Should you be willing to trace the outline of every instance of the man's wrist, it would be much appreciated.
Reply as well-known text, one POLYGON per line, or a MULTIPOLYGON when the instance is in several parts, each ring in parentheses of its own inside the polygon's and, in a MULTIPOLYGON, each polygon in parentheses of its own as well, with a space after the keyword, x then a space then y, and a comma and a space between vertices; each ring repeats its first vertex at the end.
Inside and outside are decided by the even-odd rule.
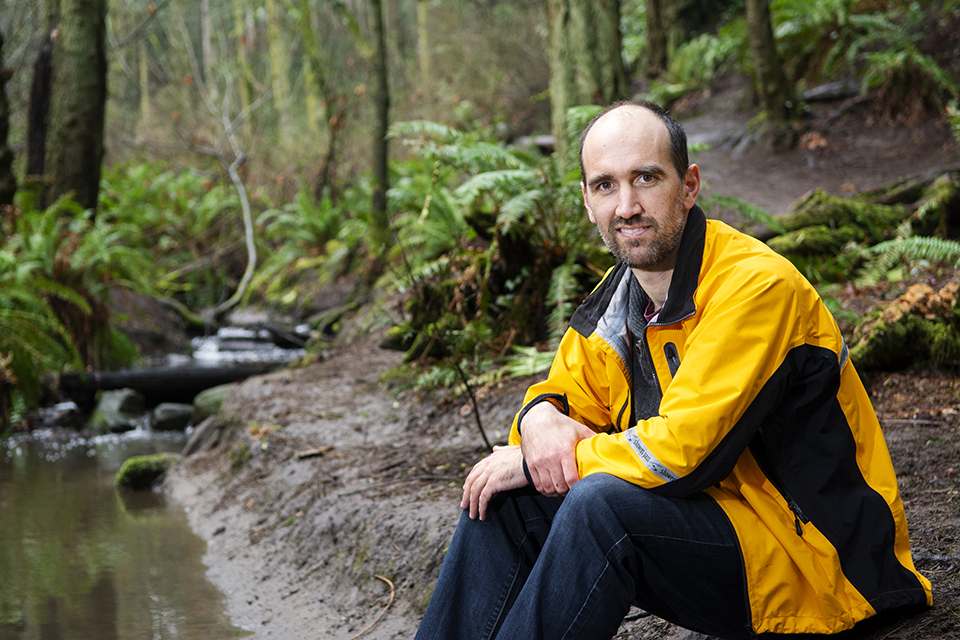
POLYGON ((535 397, 522 408, 517 419, 517 431, 522 437, 522 432, 521 423, 530 411, 540 406, 545 402, 561 413, 569 416, 569 405, 566 394, 550 393, 545 393, 535 397))

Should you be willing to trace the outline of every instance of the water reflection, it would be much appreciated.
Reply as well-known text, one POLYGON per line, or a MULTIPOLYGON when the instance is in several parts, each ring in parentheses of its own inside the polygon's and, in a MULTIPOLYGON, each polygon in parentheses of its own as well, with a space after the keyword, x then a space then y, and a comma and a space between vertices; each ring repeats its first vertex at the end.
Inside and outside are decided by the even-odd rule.
POLYGON ((202 559, 206 544, 191 532, 184 510, 155 493, 119 493, 113 488, 113 476, 124 460, 133 455, 179 450, 184 443, 182 434, 111 436, 88 439, 66 439, 61 432, 45 432, 0 442, 0 640, 142 640, 192 640, 242 637, 247 634, 231 626, 224 612, 223 596, 206 578, 202 559))

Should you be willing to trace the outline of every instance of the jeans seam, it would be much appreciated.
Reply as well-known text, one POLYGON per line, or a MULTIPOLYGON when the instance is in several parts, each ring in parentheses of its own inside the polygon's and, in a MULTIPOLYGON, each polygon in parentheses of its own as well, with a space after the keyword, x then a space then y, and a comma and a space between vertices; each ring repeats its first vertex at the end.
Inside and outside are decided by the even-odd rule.
MULTIPOLYGON (((605 564, 603 568, 599 573, 584 599, 580 609, 569 626, 561 637, 564 640, 571 637, 576 637, 570 635, 575 626, 583 626, 576 624, 580 621, 584 611, 587 607, 587 603, 591 600, 592 596, 597 590, 597 586, 612 566, 610 558, 610 553, 615 550, 620 550, 622 541, 631 539, 630 534, 625 534, 612 545, 605 555, 605 564)), ((622 552, 617 554, 617 560, 621 559, 623 556, 622 552)))
POLYGON ((513 588, 516 583, 522 562, 519 556, 519 552, 529 537, 529 534, 525 534, 522 540, 517 546, 518 556, 515 562, 511 579, 501 597, 501 599, 491 626, 485 635, 486 640, 492 640, 495 636, 495 632, 498 628, 498 623, 503 616, 506 603, 513 588))

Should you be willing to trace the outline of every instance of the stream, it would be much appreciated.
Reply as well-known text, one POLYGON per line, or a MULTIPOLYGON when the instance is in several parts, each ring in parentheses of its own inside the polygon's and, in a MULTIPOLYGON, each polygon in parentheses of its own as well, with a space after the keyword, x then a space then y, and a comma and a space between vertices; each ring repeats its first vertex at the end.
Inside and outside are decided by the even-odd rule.
POLYGON ((240 638, 247 634, 231 625, 224 612, 223 595, 206 578, 202 560, 207 544, 191 531, 183 507, 154 492, 119 492, 113 488, 114 475, 124 460, 133 455, 181 450, 184 434, 155 434, 139 431, 87 439, 57 430, 47 430, 0 440, 0 640, 142 640, 240 638))
MULTIPOLYGON (((240 638, 250 634, 232 625, 225 614, 224 595, 208 581, 203 560, 207 544, 192 532, 182 506, 158 492, 120 492, 114 488, 115 473, 129 456, 182 450, 188 435, 180 432, 155 432, 141 428, 127 433, 85 437, 68 428, 42 428, 0 440, 0 640, 200 640, 240 638)), ((303 349, 277 349, 261 331, 227 329, 214 336, 195 340, 193 358, 170 356, 167 367, 190 361, 200 366, 247 362, 282 363, 303 355, 303 349)))

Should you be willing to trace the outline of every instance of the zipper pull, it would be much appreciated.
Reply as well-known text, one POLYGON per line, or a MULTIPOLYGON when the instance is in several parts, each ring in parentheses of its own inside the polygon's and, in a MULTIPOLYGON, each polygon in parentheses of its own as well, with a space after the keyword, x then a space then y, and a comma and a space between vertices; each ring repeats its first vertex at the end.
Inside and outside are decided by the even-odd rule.
POLYGON ((802 523, 805 523, 809 521, 803 514, 798 505, 791 499, 788 500, 788 505, 795 517, 795 524, 797 535, 803 537, 802 523))

